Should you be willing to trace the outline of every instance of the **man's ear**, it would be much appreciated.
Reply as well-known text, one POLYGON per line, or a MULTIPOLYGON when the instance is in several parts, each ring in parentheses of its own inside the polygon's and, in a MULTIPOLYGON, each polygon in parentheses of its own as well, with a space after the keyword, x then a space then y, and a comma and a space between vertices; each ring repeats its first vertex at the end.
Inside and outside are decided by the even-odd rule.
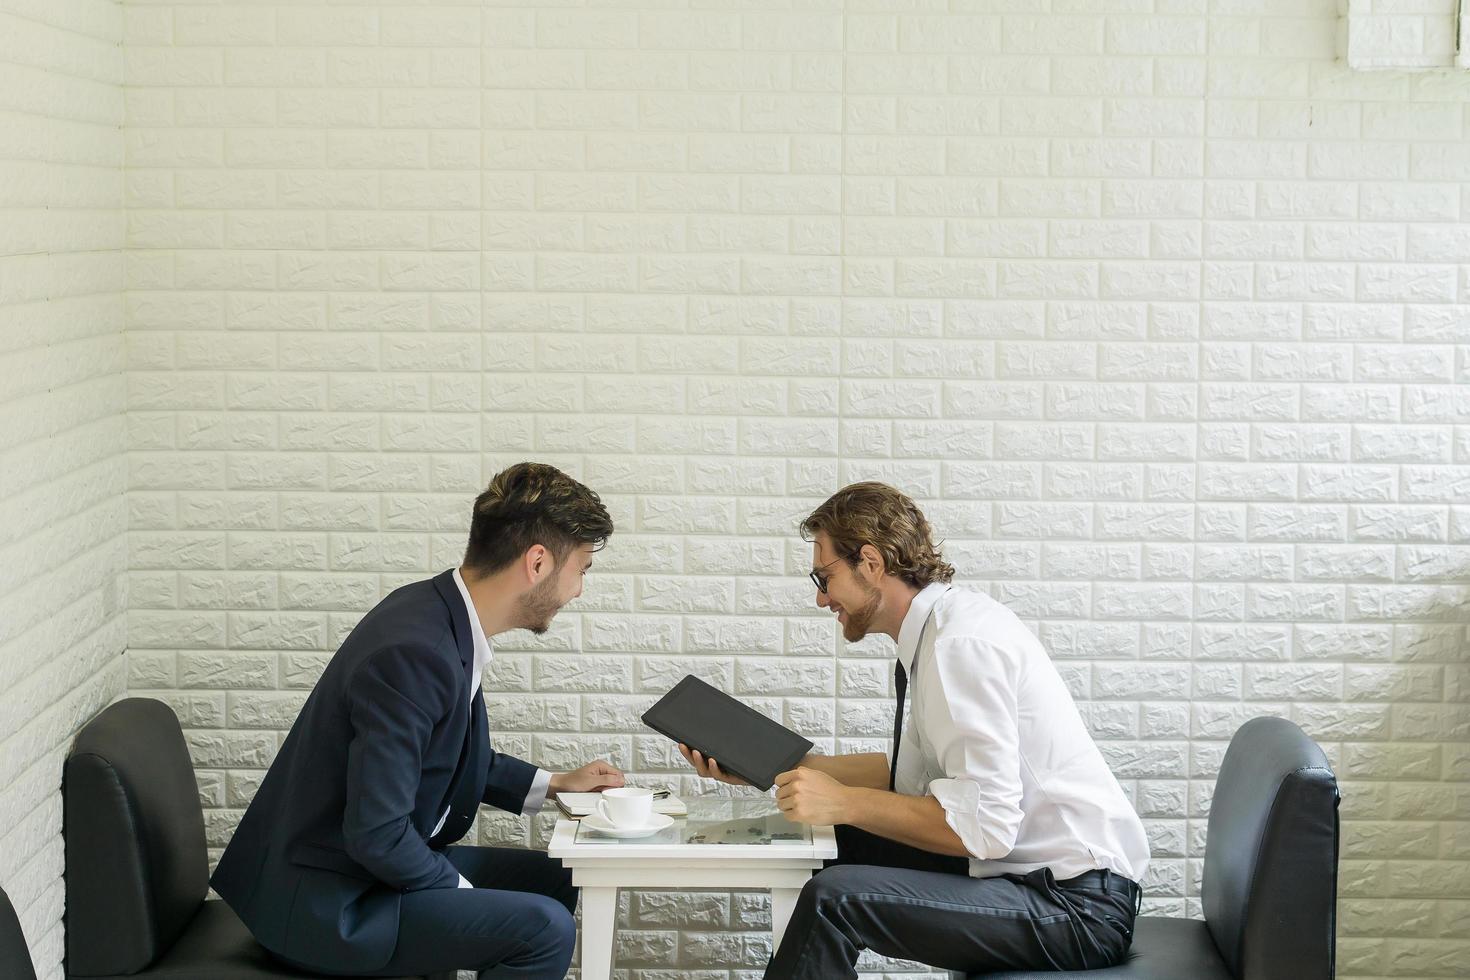
POLYGON ((880 552, 872 544, 864 544, 859 551, 860 564, 872 575, 875 581, 881 578, 885 573, 885 562, 880 552))
POLYGON ((528 580, 532 585, 536 584, 552 571, 554 564, 549 550, 542 545, 536 543, 528 549, 524 556, 524 564, 528 580))

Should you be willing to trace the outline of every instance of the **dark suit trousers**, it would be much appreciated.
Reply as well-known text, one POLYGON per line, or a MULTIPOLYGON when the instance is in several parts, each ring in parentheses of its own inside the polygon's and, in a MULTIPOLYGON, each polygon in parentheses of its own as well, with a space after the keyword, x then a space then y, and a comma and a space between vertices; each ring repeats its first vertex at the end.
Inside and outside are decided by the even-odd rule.
POLYGON ((374 973, 353 972, 352 976, 392 976, 431 974, 459 970, 476 970, 481 980, 563 980, 571 962, 576 932, 573 916, 578 893, 571 883, 571 872, 539 850, 452 845, 443 853, 475 889, 440 888, 411 891, 402 895, 398 943, 391 959, 374 973))
POLYGON ((1045 868, 1026 874, 972 879, 966 860, 925 852, 846 826, 837 827, 839 857, 811 879, 801 893, 781 945, 766 970, 766 980, 831 980, 858 977, 854 966, 862 949, 939 968, 977 973, 1005 970, 1081 970, 1112 965, 1122 960, 1130 946, 1138 887, 1126 878, 1095 871, 1061 883, 1045 868))

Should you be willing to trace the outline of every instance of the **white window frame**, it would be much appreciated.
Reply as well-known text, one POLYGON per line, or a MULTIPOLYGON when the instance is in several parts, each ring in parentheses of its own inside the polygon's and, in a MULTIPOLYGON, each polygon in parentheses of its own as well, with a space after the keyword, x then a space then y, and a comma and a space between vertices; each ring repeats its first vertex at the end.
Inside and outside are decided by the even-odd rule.
POLYGON ((1339 0, 1339 11, 1341 15, 1340 50, 1347 67, 1357 70, 1397 70, 1401 71, 1470 70, 1470 0, 1456 0, 1450 14, 1382 13, 1374 11, 1374 0, 1339 0), (1394 51, 1392 44, 1385 44, 1382 32, 1387 31, 1391 37, 1400 21, 1406 31, 1433 26, 1438 38, 1445 25, 1452 31, 1454 42, 1452 52, 1435 54, 1394 51), (1446 16, 1451 19, 1448 25, 1441 19, 1446 16))

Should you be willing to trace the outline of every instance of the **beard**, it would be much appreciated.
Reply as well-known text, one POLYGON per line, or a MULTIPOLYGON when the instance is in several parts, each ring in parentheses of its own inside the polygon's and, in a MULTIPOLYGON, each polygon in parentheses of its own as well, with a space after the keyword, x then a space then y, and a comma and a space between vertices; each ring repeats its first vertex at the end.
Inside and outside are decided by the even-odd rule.
POLYGON ((556 591, 557 577, 553 574, 518 599, 518 625, 539 636, 545 634, 549 629, 553 618, 563 604, 558 598, 556 591))
POLYGON ((877 613, 881 600, 881 593, 878 588, 865 582, 861 582, 864 593, 863 603, 856 609, 847 609, 847 620, 843 627, 843 638, 850 643, 858 642, 866 636, 877 613))

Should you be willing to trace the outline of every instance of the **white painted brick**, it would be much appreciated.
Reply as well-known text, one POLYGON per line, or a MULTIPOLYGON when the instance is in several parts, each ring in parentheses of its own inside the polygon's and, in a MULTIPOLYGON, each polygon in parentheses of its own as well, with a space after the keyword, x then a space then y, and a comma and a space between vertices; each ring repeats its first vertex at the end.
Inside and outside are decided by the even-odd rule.
POLYGON ((890 94, 938 93, 944 90, 947 71, 944 60, 917 54, 873 54, 855 53, 847 56, 848 90, 857 94, 877 93, 890 94))

